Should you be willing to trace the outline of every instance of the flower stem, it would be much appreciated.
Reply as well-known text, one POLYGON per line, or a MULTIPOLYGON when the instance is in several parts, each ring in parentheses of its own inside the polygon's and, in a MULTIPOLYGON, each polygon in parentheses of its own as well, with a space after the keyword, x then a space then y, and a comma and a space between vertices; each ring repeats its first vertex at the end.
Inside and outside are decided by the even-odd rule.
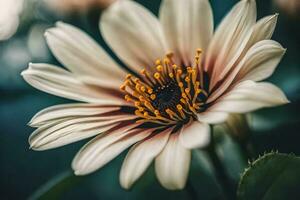
POLYGON ((236 186, 228 176, 224 167, 218 155, 217 154, 216 149, 215 142, 213 138, 213 134, 211 130, 211 141, 209 145, 206 149, 207 152, 209 156, 210 160, 213 165, 216 178, 221 186, 222 186, 223 192, 227 200, 232 200, 236 199, 236 186))

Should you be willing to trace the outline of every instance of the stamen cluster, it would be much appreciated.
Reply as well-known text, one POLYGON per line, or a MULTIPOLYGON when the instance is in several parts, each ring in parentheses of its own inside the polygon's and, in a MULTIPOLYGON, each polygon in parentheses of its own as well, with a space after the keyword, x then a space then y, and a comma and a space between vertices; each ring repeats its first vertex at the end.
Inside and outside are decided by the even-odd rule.
POLYGON ((163 60, 156 60, 154 70, 150 72, 144 69, 140 72, 141 74, 140 78, 138 78, 129 73, 126 77, 124 83, 120 88, 122 90, 126 93, 125 97, 126 101, 132 102, 136 106, 135 114, 141 118, 139 121, 147 122, 151 122, 164 125, 173 124, 180 122, 186 123, 191 118, 195 118, 196 114, 203 109, 207 95, 204 89, 203 71, 202 69, 200 60, 201 50, 197 48, 194 65, 193 67, 176 65, 173 60, 173 54, 171 53, 167 54, 163 60))

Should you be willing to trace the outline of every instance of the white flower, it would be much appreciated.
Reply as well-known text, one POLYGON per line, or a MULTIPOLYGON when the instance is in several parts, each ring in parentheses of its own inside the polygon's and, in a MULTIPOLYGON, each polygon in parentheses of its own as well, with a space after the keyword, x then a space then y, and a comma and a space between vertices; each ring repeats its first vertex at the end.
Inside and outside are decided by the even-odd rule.
POLYGON ((19 15, 21 14, 23 7, 23 0, 1 0, 0 3, 0 41, 9 39, 17 30, 19 23, 19 15))
POLYGON ((82 175, 93 172, 109 162, 127 148, 131 147, 123 163, 120 175, 121 186, 129 189, 155 159, 155 168, 158 179, 163 186, 169 189, 182 189, 186 184, 191 158, 191 149, 204 147, 210 140, 210 131, 209 124, 223 123, 230 113, 246 113, 260 108, 280 105, 289 102, 282 91, 271 83, 259 82, 272 74, 285 52, 280 44, 270 39, 276 24, 277 15, 268 16, 256 22, 256 5, 254 0, 243 0, 237 3, 221 23, 213 35, 213 18, 211 8, 207 0, 163 0, 160 10, 159 19, 140 5, 132 1, 121 0, 110 6, 103 14, 100 21, 100 28, 105 40, 123 62, 135 73, 128 74, 111 59, 106 52, 87 35, 75 27, 59 22, 56 27, 48 30, 45 35, 49 46, 56 57, 68 70, 48 64, 31 64, 22 74, 27 82, 36 88, 55 95, 83 102, 54 106, 41 111, 32 118, 30 125, 38 129, 29 137, 29 143, 34 150, 44 150, 57 147, 90 137, 96 136, 79 151, 72 163, 75 174, 82 175))

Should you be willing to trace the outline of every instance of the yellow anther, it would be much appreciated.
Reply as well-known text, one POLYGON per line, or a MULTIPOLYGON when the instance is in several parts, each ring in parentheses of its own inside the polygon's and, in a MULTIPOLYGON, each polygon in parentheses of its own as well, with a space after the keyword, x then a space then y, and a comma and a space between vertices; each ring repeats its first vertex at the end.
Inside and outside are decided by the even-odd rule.
POLYGON ((140 72, 141 74, 145 74, 146 72, 145 68, 144 70, 143 68, 140 72))
POLYGON ((160 74, 161 73, 156 72, 154 75, 155 80, 156 79, 159 79, 161 77, 160 74))
POLYGON ((183 83, 181 82, 179 82, 178 85, 181 89, 183 87, 183 83))
POLYGON ((190 73, 192 70, 192 68, 191 67, 187 67, 187 71, 190 73))
POLYGON ((183 111, 182 110, 183 108, 179 103, 176 107, 178 112, 179 112, 182 118, 185 118, 185 115, 183 111))
POLYGON ((190 82, 190 78, 188 77, 186 77, 185 80, 186 82, 190 82))
POLYGON ((146 107, 151 106, 151 104, 147 101, 145 101, 144 104, 146 107))
POLYGON ((182 98, 179 100, 184 104, 186 104, 186 101, 182 98))
POLYGON ((170 52, 165 55, 169 58, 172 58, 174 54, 172 53, 174 52, 170 52))
POLYGON ((197 89, 196 92, 198 94, 200 94, 202 90, 201 89, 197 89))
POLYGON ((133 100, 129 95, 125 95, 125 97, 124 97, 126 101, 127 101, 130 102, 128 101, 134 102, 134 98, 133 100))
POLYGON ((135 88, 138 92, 140 89, 141 85, 140 84, 136 84, 135 88))
POLYGON ((170 118, 174 118, 175 114, 171 109, 167 108, 165 111, 169 116, 170 118))
POLYGON ((142 92, 145 92, 146 91, 146 87, 145 86, 141 86, 141 88, 140 88, 142 92))
POLYGON ((181 96, 185 99, 187 98, 187 95, 184 93, 183 92, 181 96))
POLYGON ((151 100, 155 100, 156 96, 155 94, 151 94, 150 96, 151 100))
POLYGON ((144 111, 144 108, 142 107, 138 107, 138 109, 140 112, 144 111))
POLYGON ((172 65, 172 66, 175 71, 177 69, 177 65, 175 64, 172 65))
POLYGON ((140 116, 142 116, 141 112, 139 110, 135 110, 135 115, 140 116))
POLYGON ((130 98, 130 96, 129 95, 125 95, 125 97, 124 97, 127 102, 130 98))
POLYGON ((159 65, 156 67, 157 71, 161 72, 163 69, 162 65, 159 65))
POLYGON ((132 95, 138 98, 139 97, 139 93, 135 91, 133 91, 132 95))
POLYGON ((133 76, 131 74, 127 74, 126 77, 126 79, 129 79, 133 76))
POLYGON ((185 88, 185 91, 188 95, 190 93, 190 89, 189 88, 185 88))
POLYGON ((199 61, 200 57, 199 55, 196 55, 195 58, 196 61, 199 61))
POLYGON ((160 115, 160 112, 157 110, 155 110, 154 113, 157 117, 158 116, 160 115))
POLYGON ((152 94, 153 93, 153 89, 151 88, 149 88, 148 91, 149 94, 152 94))
POLYGON ((136 107, 140 106, 140 102, 139 101, 135 101, 134 103, 136 107))
POLYGON ((139 100, 141 101, 145 101, 145 98, 143 96, 139 96, 139 100))
POLYGON ((169 77, 172 78, 174 77, 174 74, 173 73, 169 73, 169 77))
POLYGON ((155 62, 156 65, 160 65, 161 64, 161 60, 159 59, 158 58, 155 62))
POLYGON ((171 110, 172 109, 167 108, 165 111, 169 116, 170 118, 174 120, 178 120, 179 118, 179 117, 176 113, 171 110))
POLYGON ((169 64, 170 63, 170 59, 168 58, 164 58, 164 62, 165 64, 169 64))
POLYGON ((144 104, 148 109, 153 111, 154 110, 151 104, 152 103, 150 103, 147 101, 145 101, 144 104))
POLYGON ((148 118, 146 117, 149 117, 149 113, 148 112, 144 112, 143 116, 144 114, 144 117, 148 118))
POLYGON ((198 48, 196 51, 198 55, 202 53, 202 49, 198 48))
POLYGON ((129 85, 130 84, 130 80, 125 80, 124 83, 125 85, 129 85))
POLYGON ((184 108, 179 104, 175 107, 179 110, 182 110, 184 108))
POLYGON ((124 84, 120 86, 120 90, 123 90, 124 91, 126 87, 126 85, 124 84))
POLYGON ((182 70, 178 69, 180 70, 177 70, 177 74, 181 75, 182 74, 182 70))
POLYGON ((140 81, 139 78, 135 78, 134 81, 134 83, 138 83, 140 81))

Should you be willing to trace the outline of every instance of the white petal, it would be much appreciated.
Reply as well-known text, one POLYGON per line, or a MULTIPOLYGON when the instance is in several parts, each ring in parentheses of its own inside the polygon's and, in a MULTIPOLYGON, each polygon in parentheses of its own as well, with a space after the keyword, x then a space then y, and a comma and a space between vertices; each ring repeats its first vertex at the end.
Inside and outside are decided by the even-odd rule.
POLYGON ((92 140, 85 145, 77 154, 72 163, 72 167, 76 175, 83 175, 91 173, 100 168, 106 164, 118 155, 127 148, 132 145, 146 138, 152 133, 153 129, 138 129, 130 130, 137 125, 135 123, 134 125, 130 125, 120 129, 117 129, 111 132, 97 137, 92 140))
POLYGON ((252 28, 255 23, 256 19, 256 5, 255 0, 242 0, 235 5, 229 13, 224 19, 218 27, 209 46, 205 63, 205 67, 206 71, 212 71, 212 76, 211 80, 210 89, 214 87, 218 80, 222 79, 228 72, 239 57, 243 51, 250 37, 252 32, 252 28))
POLYGON ((58 22, 57 27, 48 29, 45 34, 46 39, 49 46, 51 50, 58 60, 73 73, 79 76, 83 76, 92 77, 100 79, 105 83, 107 87, 119 88, 120 84, 122 84, 123 79, 126 74, 95 41, 89 36, 85 33, 79 29, 71 25, 60 22, 58 22))
POLYGON ((30 63, 28 69, 22 72, 23 77, 29 84, 38 89, 48 93, 62 97, 84 102, 97 103, 104 105, 123 105, 128 104, 123 99, 113 94, 114 91, 105 89, 90 87, 86 85, 80 81, 71 73, 63 69, 53 65, 40 63, 34 64, 30 63))
POLYGON ((30 126, 37 127, 46 123, 52 122, 53 120, 57 120, 72 117, 78 117, 87 116, 100 115, 109 112, 116 111, 120 109, 120 107, 116 106, 103 106, 96 104, 73 103, 71 104, 67 104, 52 106, 42 110, 36 114, 35 115, 31 120, 30 123, 29 121, 30 126))
POLYGON ((189 124, 185 125, 181 130, 179 137, 179 140, 184 147, 189 149, 200 148, 204 147, 209 144, 210 140, 210 128, 208 124, 197 121, 194 121, 189 124))
POLYGON ((239 63, 230 73, 222 83, 219 88, 210 95, 208 102, 211 102, 215 100, 232 85, 234 81, 240 81, 241 79, 246 80, 260 81, 270 76, 274 71, 277 65, 280 61, 285 52, 285 51, 280 44, 274 41, 270 40, 264 40, 257 43, 251 47, 243 58, 239 63))
POLYGON ((279 88, 274 85, 270 83, 258 83, 251 81, 244 81, 238 84, 233 88, 219 100, 216 104, 212 106, 214 111, 220 112, 239 113, 244 113, 259 109, 265 107, 271 107, 280 105, 285 104, 289 102, 285 95, 279 88))
POLYGON ((107 131, 113 128, 119 124, 100 125, 100 128, 97 123, 90 124, 92 123, 87 123, 79 127, 74 127, 77 125, 72 125, 69 127, 65 127, 60 130, 58 130, 52 134, 47 131, 48 129, 49 131, 48 127, 44 126, 37 129, 36 132, 33 132, 34 135, 39 135, 34 138, 35 139, 29 140, 30 148, 36 151, 42 151, 56 148, 64 146, 84 139, 89 138, 107 131), (45 134, 49 135, 48 137, 44 138, 43 138, 45 134), (46 133, 43 132, 48 132, 46 133), (49 136, 54 136, 52 137, 49 136))
POLYGON ((166 53, 165 42, 161 26, 157 18, 151 13, 140 5, 132 1, 117 1, 103 12, 100 22, 100 28, 104 38, 108 44, 121 59, 131 68, 138 72, 143 68, 151 69, 156 59, 161 58, 166 53))
POLYGON ((174 54, 179 54, 182 60, 183 60, 187 66, 193 63, 189 63, 194 60, 195 53, 197 48, 201 48, 205 51, 212 36, 213 32, 213 20, 212 11, 208 0, 163 0, 161 5, 159 14, 161 23, 162 23, 165 35, 169 45, 171 51, 175 51, 174 54))
POLYGON ((162 150, 165 146, 172 130, 171 128, 170 128, 144 141, 142 141, 133 146, 128 153, 123 163, 120 174, 120 182, 123 188, 128 189, 132 186, 137 179, 143 174, 154 159, 162 150))
POLYGON ((273 15, 267 16, 257 21, 258 22, 254 25, 252 34, 246 48, 249 48, 256 43, 262 40, 267 40, 271 38, 275 29, 277 21, 278 15, 279 14, 275 14, 273 15))
POLYGON ((134 118, 133 114, 132 116, 125 115, 123 116, 116 116, 116 118, 111 120, 102 120, 102 117, 92 117, 72 118, 68 118, 50 123, 43 125, 33 132, 29 138, 30 147, 35 150, 45 150, 54 148, 58 147, 78 141, 83 139, 91 137, 104 132, 120 124, 120 122, 132 119, 134 118))
POLYGON ((198 121, 205 123, 212 124, 218 124, 222 123, 226 121, 228 117, 228 113, 224 112, 216 112, 210 109, 207 110, 203 112, 198 114, 197 117, 198 121))
POLYGON ((167 144, 163 150, 158 156, 155 160, 155 169, 157 177, 160 183, 166 188, 171 190, 182 189, 184 188, 187 180, 190 165, 191 157, 191 150, 185 148, 180 144, 179 139, 179 134, 177 133, 171 135, 167 144))
POLYGON ((274 41, 270 40, 264 40, 255 44, 249 51, 246 55, 241 63, 242 63, 241 70, 237 78, 238 80, 242 79, 243 80, 247 80, 260 81, 265 79, 272 75, 275 69, 285 53, 286 50, 278 43, 274 41))

